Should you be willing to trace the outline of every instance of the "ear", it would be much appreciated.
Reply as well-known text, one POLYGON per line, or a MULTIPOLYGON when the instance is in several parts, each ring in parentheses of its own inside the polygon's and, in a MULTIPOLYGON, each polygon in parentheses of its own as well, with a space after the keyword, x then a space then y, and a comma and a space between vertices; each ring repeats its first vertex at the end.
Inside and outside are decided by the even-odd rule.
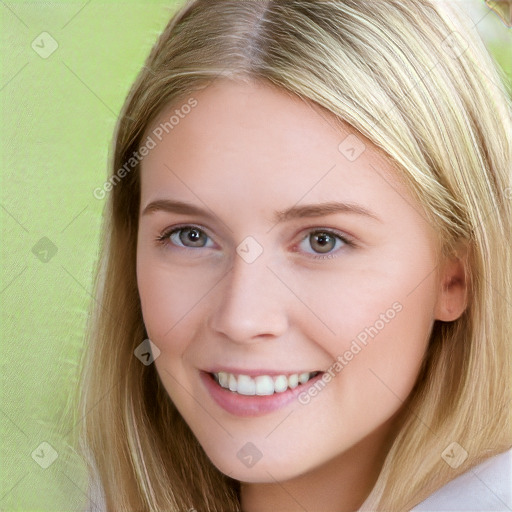
POLYGON ((453 321, 459 318, 467 308, 468 302, 469 285, 468 258, 469 248, 465 245, 463 246, 459 245, 456 253, 452 256, 444 256, 440 265, 438 298, 436 304, 434 314, 435 319, 447 322, 453 321))

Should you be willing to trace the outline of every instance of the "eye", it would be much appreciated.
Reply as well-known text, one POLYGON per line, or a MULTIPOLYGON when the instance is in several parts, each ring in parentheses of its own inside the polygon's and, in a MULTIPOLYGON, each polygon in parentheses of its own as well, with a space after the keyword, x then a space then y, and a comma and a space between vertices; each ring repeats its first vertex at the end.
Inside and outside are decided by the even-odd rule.
POLYGON ((213 243, 207 245, 210 238, 205 232, 204 230, 196 226, 184 226, 180 227, 177 227, 167 230, 158 237, 156 241, 165 246, 173 245, 184 248, 199 248, 212 247, 213 243))
POLYGON ((310 231, 301 241, 299 245, 304 252, 311 254, 314 259, 331 259, 335 257, 334 253, 344 246, 355 246, 346 236, 334 231, 322 229, 324 230, 320 230, 310 231), (313 253, 307 249, 308 245, 312 249, 313 253))

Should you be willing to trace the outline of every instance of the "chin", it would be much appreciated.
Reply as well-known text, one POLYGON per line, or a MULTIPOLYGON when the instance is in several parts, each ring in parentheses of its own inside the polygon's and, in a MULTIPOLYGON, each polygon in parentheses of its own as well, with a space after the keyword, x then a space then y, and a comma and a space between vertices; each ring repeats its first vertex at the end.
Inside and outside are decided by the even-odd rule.
MULTIPOLYGON (((307 471, 305 467, 303 472, 295 465, 285 463, 284 467, 269 458, 262 457, 261 459, 251 466, 246 467, 242 461, 238 458, 237 453, 234 453, 234 458, 225 459, 225 451, 222 456, 216 457, 212 457, 207 453, 208 456, 213 465, 222 473, 241 482, 252 483, 272 483, 284 481, 294 478, 307 471)), ((281 461, 290 460, 286 457, 280 457, 281 461)))

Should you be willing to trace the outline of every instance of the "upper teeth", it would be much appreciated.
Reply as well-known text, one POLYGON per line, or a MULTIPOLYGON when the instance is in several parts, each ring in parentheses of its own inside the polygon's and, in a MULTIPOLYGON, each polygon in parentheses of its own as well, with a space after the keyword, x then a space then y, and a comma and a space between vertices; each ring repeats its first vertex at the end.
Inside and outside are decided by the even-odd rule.
POLYGON ((320 372, 311 372, 298 373, 287 376, 285 375, 280 375, 273 377, 266 375, 257 376, 254 378, 242 374, 237 376, 233 374, 225 372, 219 372, 214 374, 216 380, 222 387, 244 395, 271 395, 275 393, 285 392, 288 388, 292 389, 296 387, 300 384, 304 384, 313 377, 320 372))

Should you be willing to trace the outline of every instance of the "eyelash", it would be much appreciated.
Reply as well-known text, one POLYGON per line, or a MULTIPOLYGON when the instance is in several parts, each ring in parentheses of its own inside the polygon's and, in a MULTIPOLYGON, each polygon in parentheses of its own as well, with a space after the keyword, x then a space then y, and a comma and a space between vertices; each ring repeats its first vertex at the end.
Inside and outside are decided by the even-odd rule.
MULTIPOLYGON (((201 249, 202 247, 197 248, 177 246, 173 244, 169 241, 169 237, 173 234, 186 229, 197 229, 211 239, 208 234, 206 229, 198 225, 183 225, 179 226, 175 226, 167 229, 156 238, 155 240, 157 244, 166 248, 171 246, 184 250, 190 250, 201 249)), ((299 244, 308 238, 311 234, 326 234, 343 242, 344 246, 351 247, 355 247, 356 245, 349 236, 332 229, 314 228, 316 229, 310 229, 305 236, 301 238, 299 244)), ((306 253, 308 257, 317 260, 333 259, 337 256, 333 256, 342 248, 338 248, 335 252, 329 252, 324 255, 318 254, 306 253)), ((299 252, 297 249, 293 252, 299 252)))

